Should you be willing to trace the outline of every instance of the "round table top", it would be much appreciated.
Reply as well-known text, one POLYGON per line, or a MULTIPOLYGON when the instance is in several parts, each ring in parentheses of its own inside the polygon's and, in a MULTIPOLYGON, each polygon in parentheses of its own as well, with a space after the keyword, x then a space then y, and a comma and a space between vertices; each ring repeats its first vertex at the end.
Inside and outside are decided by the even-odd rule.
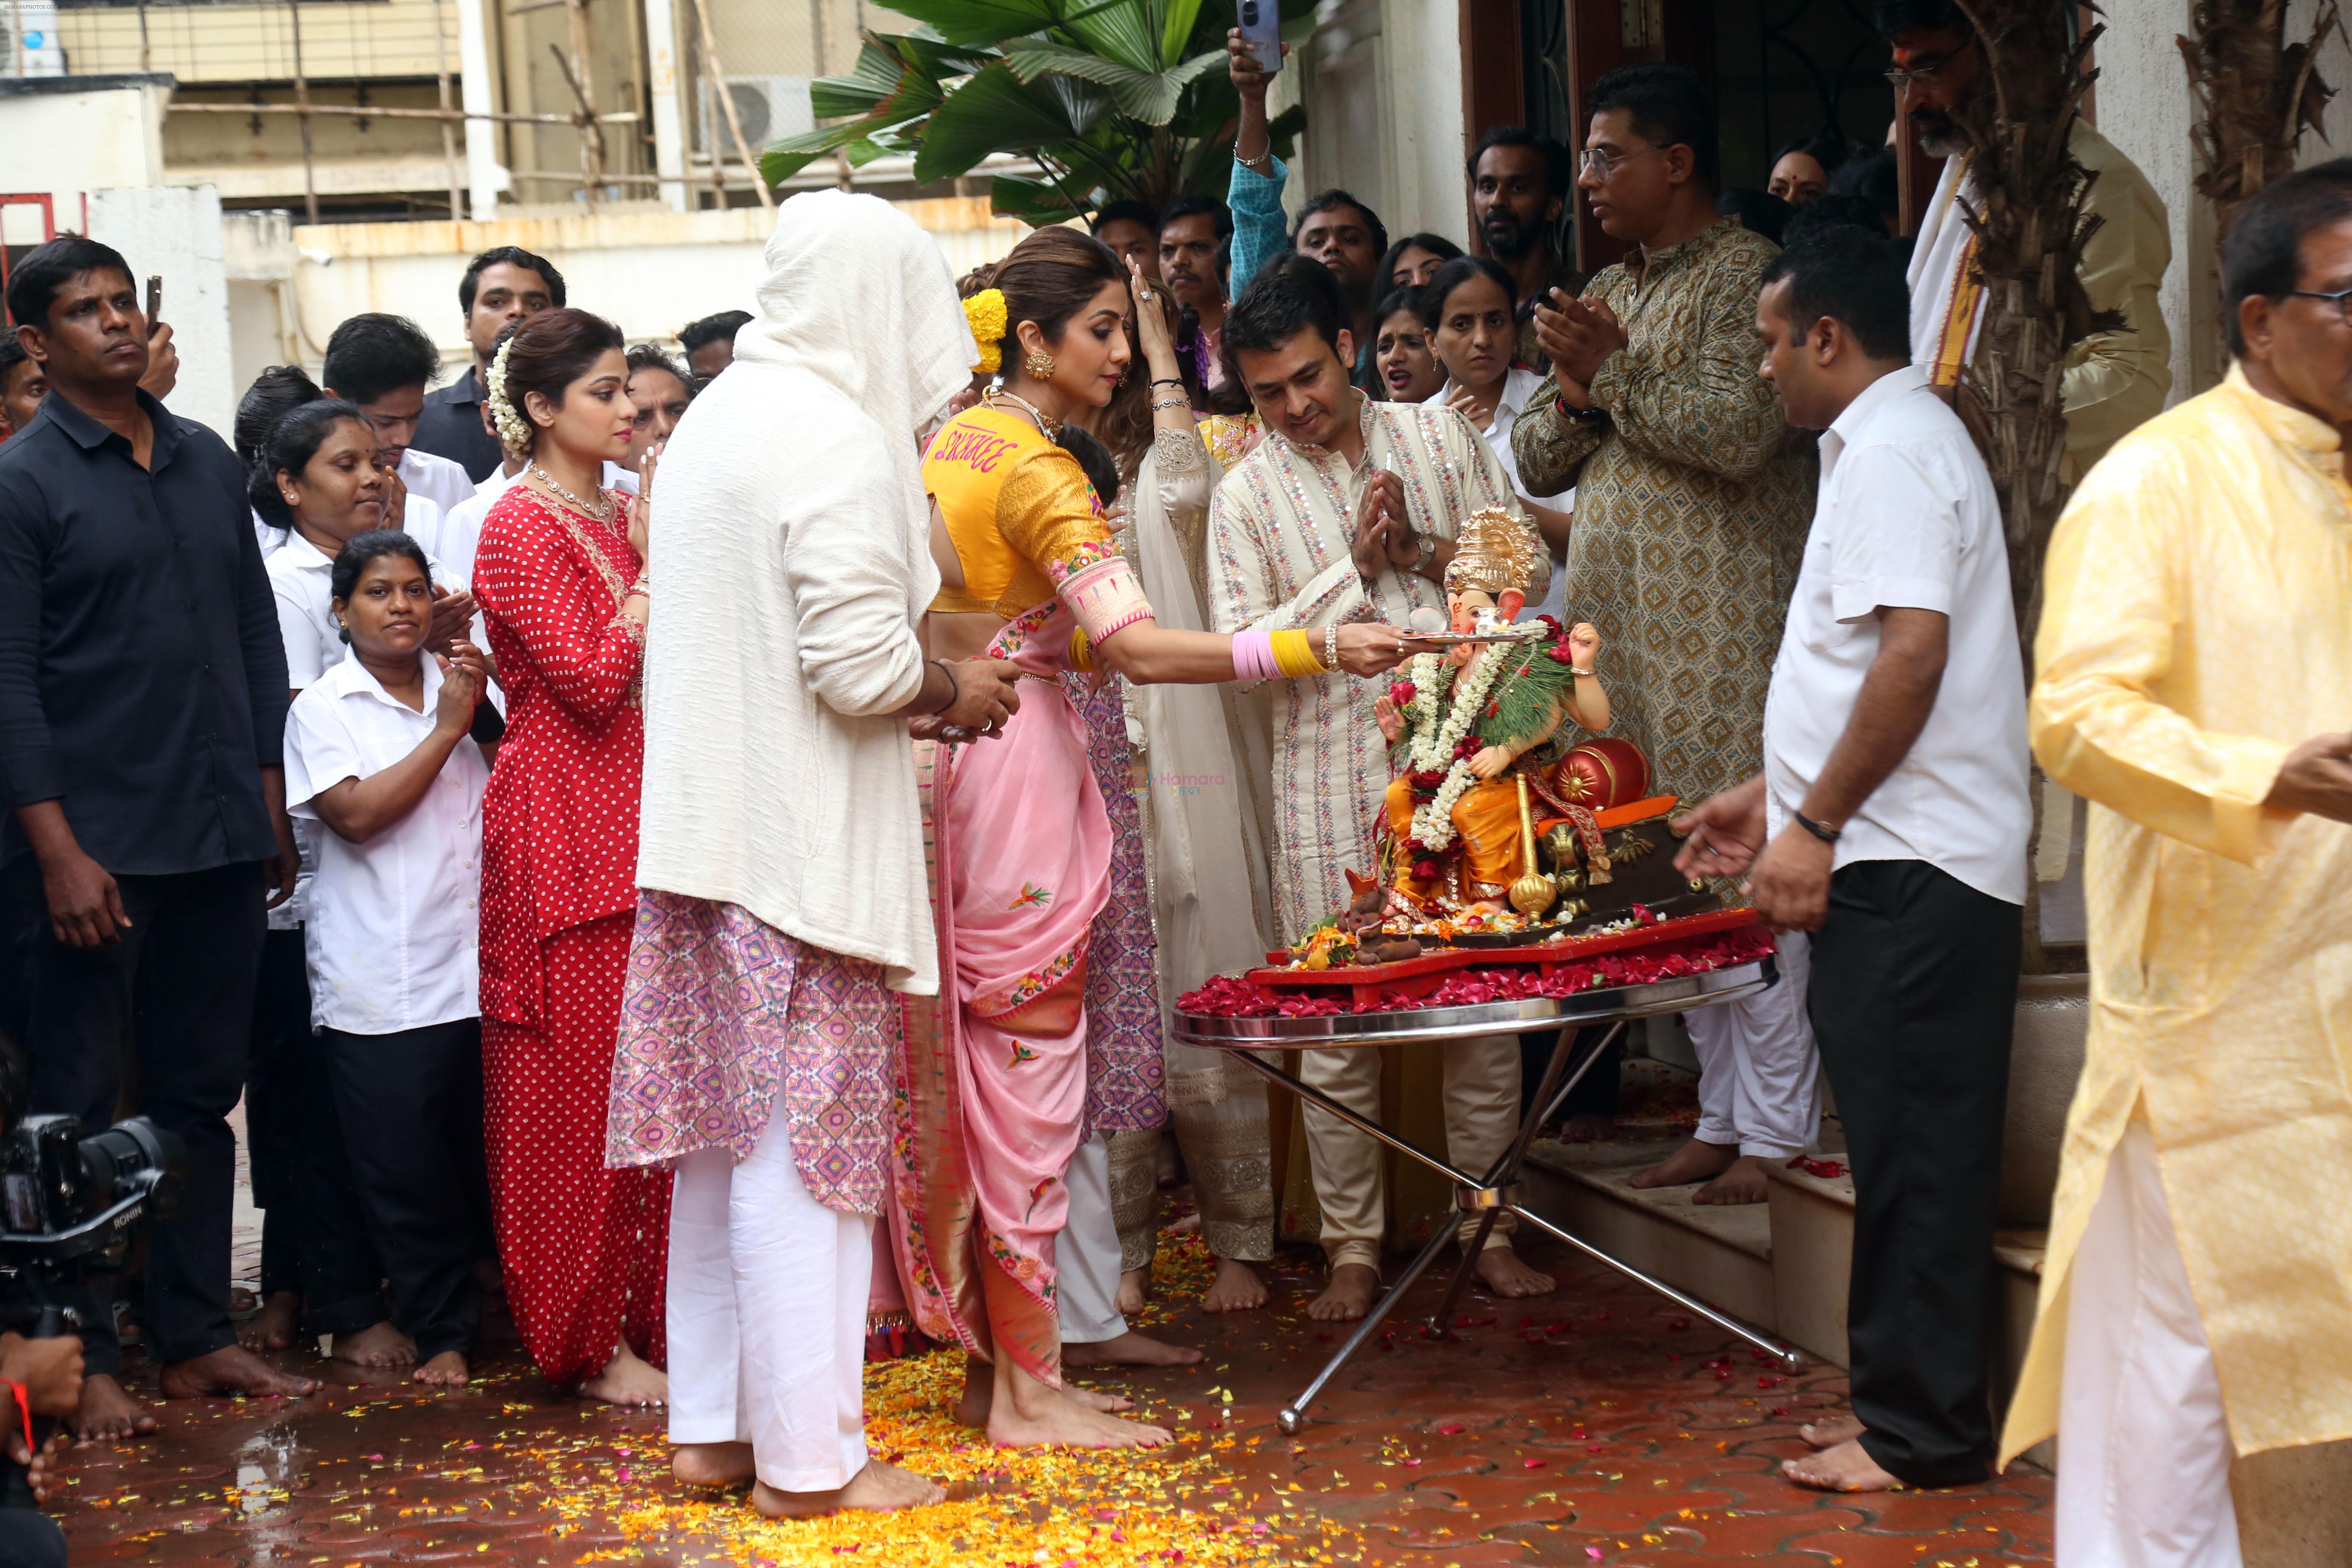
POLYGON ((1195 1047, 1234 1049, 1373 1047, 1556 1026, 1599 1024, 1671 1014, 1733 1000, 1759 992, 1778 981, 1774 959, 1769 955, 1721 969, 1643 984, 1588 990, 1559 997, 1538 997, 1465 1005, 1292 1016, 1230 1017, 1176 1013, 1172 1031, 1177 1040, 1195 1047))

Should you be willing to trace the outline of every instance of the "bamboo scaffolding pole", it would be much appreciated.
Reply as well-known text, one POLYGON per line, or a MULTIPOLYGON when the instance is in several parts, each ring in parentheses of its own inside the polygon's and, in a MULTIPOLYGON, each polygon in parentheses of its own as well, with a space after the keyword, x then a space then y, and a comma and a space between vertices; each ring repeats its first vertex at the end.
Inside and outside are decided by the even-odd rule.
MULTIPOLYGON (((166 106, 169 112, 209 112, 242 115, 271 113, 330 116, 446 120, 453 123, 470 120, 568 126, 579 124, 577 115, 404 108, 322 104, 173 102, 166 106)), ((594 116, 599 124, 635 123, 642 118, 635 111, 618 111, 594 116)))
POLYGON ((589 51, 585 0, 565 0, 571 54, 568 65, 561 50, 556 50, 559 65, 579 103, 583 122, 580 129, 580 146, 586 205, 593 212, 601 200, 605 152, 601 127, 596 124, 589 51))
POLYGON ((295 94, 302 149, 306 217, 310 225, 316 226, 320 222, 315 185, 315 168, 307 82, 303 63, 298 0, 288 0, 291 30, 295 94))
POLYGON ((455 130, 448 111, 452 109, 450 79, 446 58, 446 39, 443 11, 444 0, 433 0, 433 17, 436 41, 436 79, 439 108, 444 112, 440 123, 440 137, 447 169, 449 210, 452 222, 460 220, 467 215, 463 201, 464 172, 457 153, 455 130))
MULTIPOLYGON (((705 69, 724 116, 738 153, 749 170, 753 186, 763 210, 774 210, 774 197, 749 147, 717 53, 706 0, 694 0, 705 69)), ((722 160, 714 147, 712 151, 714 168, 722 160)))

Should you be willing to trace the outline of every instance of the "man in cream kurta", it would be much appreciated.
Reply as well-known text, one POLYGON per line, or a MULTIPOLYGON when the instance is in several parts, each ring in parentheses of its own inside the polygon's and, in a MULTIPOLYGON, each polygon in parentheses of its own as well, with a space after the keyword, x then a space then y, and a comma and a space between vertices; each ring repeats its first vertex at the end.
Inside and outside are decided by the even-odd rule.
MULTIPOLYGON (((2067 417, 2065 479, 2076 481, 2118 438, 2161 410, 2170 384, 2170 343, 2158 293, 2170 258, 2167 210, 2141 170, 2087 122, 2078 119, 2069 132, 2069 151, 2092 175, 2084 210, 2096 222, 2081 258, 2081 279, 2093 310, 2120 315, 2118 326, 2083 336, 2069 351, 2063 374, 2062 400, 2067 417)), ((1910 128, 1930 153, 1950 152, 1923 217, 1909 267, 1913 360, 1928 370, 1931 384, 1950 389, 1971 355, 1985 315, 1982 280, 1970 275, 1975 245, 1961 205, 1977 200, 1950 110, 1988 89, 1967 21, 1948 0, 1893 0, 1877 13, 1895 49, 1896 68, 1917 72, 1906 89, 1910 128)))
POLYGON ((2352 1212, 2338 1199, 2352 1178, 2352 958, 2343 940, 2345 892, 2352 875, 2352 491, 2342 473, 2341 433, 2352 425, 2352 329, 2336 301, 2248 293, 2265 259, 2298 290, 2352 288, 2352 161, 2336 161, 2267 187, 2238 219, 2223 267, 2238 364, 2222 385, 2152 420, 2117 444, 2073 497, 2048 556, 2030 721, 2033 750, 2049 774, 2091 802, 2085 866, 2093 990, 2086 1062, 2069 1115, 2037 1324, 2000 1446, 2003 1459, 2058 1431, 2057 1560, 2149 1568, 2233 1568, 2240 1561, 2229 1489, 2231 1456, 2352 1436, 2352 1212))
MULTIPOLYGON (((1462 520, 1485 508, 1517 510, 1509 477, 1476 430, 1450 408, 1372 402, 1350 389, 1332 336, 1347 342, 1335 287, 1319 267, 1275 259, 1227 316, 1224 344, 1255 398, 1259 355, 1248 348, 1271 321, 1324 320, 1330 330, 1301 329, 1263 357, 1272 364, 1285 353, 1326 355, 1339 420, 1351 421, 1360 454, 1294 443, 1278 401, 1259 401, 1268 431, 1258 447, 1227 472, 1211 502, 1207 547, 1213 629, 1320 627, 1359 619, 1406 626, 1416 608, 1444 613, 1442 567, 1462 520), (1360 575, 1353 552, 1360 501, 1372 475, 1384 469, 1399 481, 1410 530, 1422 545, 1418 568, 1360 575)), ((1386 687, 1339 673, 1284 680, 1274 696, 1273 879, 1280 941, 1292 942, 1349 902, 1346 873, 1376 874, 1374 834, 1391 770, 1371 705, 1386 687)), ((1382 1220, 1378 1145, 1327 1112, 1309 1109, 1305 1121, 1334 1289, 1312 1310, 1326 1317, 1360 1317, 1376 1285, 1382 1220)), ((1507 1145, 1518 1112, 1518 1053, 1515 1036, 1449 1042, 1444 1061, 1447 1142, 1456 1164, 1483 1170, 1507 1145)), ((1308 1051, 1301 1070, 1307 1081, 1368 1116, 1379 1110, 1379 1052, 1308 1051)), ((1489 1242, 1499 1252, 1488 1273, 1515 1272, 1551 1288, 1507 1253, 1507 1227, 1498 1222, 1489 1242)), ((1548 557, 1528 596, 1538 601, 1549 582, 1548 557)))

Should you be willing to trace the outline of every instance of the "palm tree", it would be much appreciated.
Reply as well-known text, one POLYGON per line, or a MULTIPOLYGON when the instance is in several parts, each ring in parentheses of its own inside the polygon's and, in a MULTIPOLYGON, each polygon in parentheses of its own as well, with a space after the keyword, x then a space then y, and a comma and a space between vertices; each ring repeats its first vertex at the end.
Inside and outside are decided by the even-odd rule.
POLYGON ((2082 248, 2099 221, 2084 210, 2091 177, 2068 148, 2081 100, 2096 76, 2084 68, 2101 26, 2070 41, 2064 8, 2047 0, 1955 0, 1979 37, 1990 83, 1953 113, 1971 146, 1970 175, 1977 200, 1966 218, 1978 238, 1977 262, 1986 284, 1985 309, 1975 351, 1958 390, 1958 408, 1979 440, 2000 498, 2018 626, 2029 643, 2038 617, 2042 556, 2069 489, 2060 472, 2066 442, 2061 381, 2068 350, 2086 333, 2121 324, 2094 313, 2079 277, 2082 248))
MULTIPOLYGON (((1223 194, 1238 104, 1225 70, 1224 33, 1234 22, 1228 0, 893 0, 891 9, 921 24, 908 35, 868 32, 854 71, 814 83, 811 102, 818 118, 840 122, 774 143, 761 158, 761 174, 772 186, 836 148, 855 165, 887 153, 913 153, 915 180, 927 184, 961 176, 994 153, 1025 155, 1042 171, 1039 178, 996 177, 991 188, 994 210, 1041 224, 1091 213, 1106 201, 1128 198, 1160 206, 1181 194, 1223 194)), ((1278 139, 1295 134, 1300 117, 1295 110, 1276 125, 1278 139)), ((1311 26, 1311 8, 1291 0, 1299 26, 1311 26)))
POLYGON ((2196 187, 2214 204, 2217 239, 2225 238, 2239 209, 2271 179, 2291 171, 2304 130, 2321 130, 2326 103, 2334 93, 2314 70, 2318 47, 2329 32, 2340 30, 2339 11, 2333 0, 2320 6, 2306 41, 2286 42, 2286 0, 2197 0, 2191 14, 2192 36, 2177 37, 2200 115, 2194 132, 2203 167, 2196 187))

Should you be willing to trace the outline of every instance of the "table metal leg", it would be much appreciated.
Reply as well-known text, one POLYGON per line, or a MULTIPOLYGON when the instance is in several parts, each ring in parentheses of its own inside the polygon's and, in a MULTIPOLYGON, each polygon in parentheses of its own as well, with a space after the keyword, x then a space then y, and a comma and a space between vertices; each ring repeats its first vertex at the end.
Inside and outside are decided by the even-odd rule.
MULTIPOLYGON (((1450 1339, 1454 1311, 1473 1274, 1502 1209, 1513 1200, 1514 1181, 1526 1152, 1548 1115, 1547 1102, 1554 1093, 1574 1038, 1573 1030, 1561 1029, 1518 1131, 1479 1189, 1456 1188, 1456 1208, 1481 1210, 1478 1228, 1428 1327, 1433 1338, 1450 1339)), ((1622 1020, 1605 1034, 1587 1054, 1566 1088, 1558 1091, 1563 1099, 1625 1027, 1622 1020)))
MULTIPOLYGON (((1621 1018, 1556 1089, 1553 1085, 1573 1040, 1567 1031, 1553 1051, 1533 1108, 1511 1147, 1483 1182, 1393 1133, 1297 1077, 1245 1050, 1234 1056, 1265 1077, 1381 1142, 1448 1177, 1463 1191, 1489 1200, 1479 1205, 1494 1215, 1506 1209, 1541 1230, 1773 1356, 1784 1369, 1793 1373, 1802 1366, 1801 1353, 1760 1334, 1691 1296, 1626 1264, 1521 1205, 1509 1184, 1536 1134, 1626 1025, 1621 1018)), ((1284 1433, 1294 1434, 1305 1425, 1307 1405, 1367 1339, 1400 1296, 1428 1267, 1455 1227, 1441 1226, 1395 1285, 1390 1289, 1296 1402, 1277 1415, 1284 1433)), ((1465 1257, 1433 1328, 1440 1331, 1475 1261, 1475 1252, 1465 1257)))
POLYGON ((1381 1296, 1305 1390, 1288 1405, 1277 1412, 1277 1425, 1286 1435, 1295 1435, 1306 1425, 1307 1408, 1331 1377, 1350 1359, 1384 1319, 1392 1306, 1428 1267, 1453 1234, 1452 1226, 1441 1226, 1392 1286, 1381 1296))

